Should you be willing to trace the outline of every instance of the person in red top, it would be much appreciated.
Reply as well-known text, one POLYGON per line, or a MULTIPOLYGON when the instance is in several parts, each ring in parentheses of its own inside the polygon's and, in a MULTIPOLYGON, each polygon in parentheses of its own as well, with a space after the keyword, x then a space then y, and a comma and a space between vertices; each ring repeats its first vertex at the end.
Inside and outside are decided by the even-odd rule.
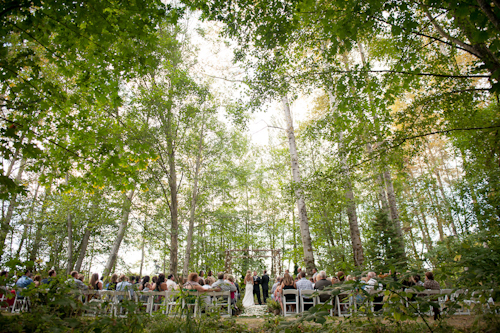
MULTIPOLYGON (((10 308, 11 307, 12 307, 14 303, 15 299, 15 290, 10 289, 12 288, 7 287, 8 273, 7 271, 2 271, 0 274, 0 284, 1 282, 0 291, 0 296, 6 293, 6 297, 5 301, 10 308), (8 297, 9 292, 11 295, 12 293, 11 297, 8 297)), ((6 304, 0 304, 0 307, 4 307, 6 304)))

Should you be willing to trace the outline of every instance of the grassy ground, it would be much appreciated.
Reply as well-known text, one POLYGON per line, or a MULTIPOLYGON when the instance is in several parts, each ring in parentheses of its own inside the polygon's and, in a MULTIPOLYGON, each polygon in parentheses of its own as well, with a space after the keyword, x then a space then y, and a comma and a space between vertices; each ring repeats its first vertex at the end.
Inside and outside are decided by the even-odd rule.
MULTIPOLYGON (((444 319, 447 324, 458 330, 463 331, 467 331, 471 328, 474 321, 474 316, 452 316, 444 319)), ((237 323, 247 325, 249 329, 253 329, 253 330, 261 328, 264 324, 266 319, 262 318, 248 317, 239 317, 235 319, 237 323)), ((425 318, 432 327, 435 323, 432 317, 425 318)), ((336 318, 334 319, 330 319, 329 322, 347 320, 343 318, 336 318)), ((288 317, 284 319, 288 321, 292 321, 295 319, 294 318, 288 317)), ((417 322, 423 322, 420 318, 417 322)))

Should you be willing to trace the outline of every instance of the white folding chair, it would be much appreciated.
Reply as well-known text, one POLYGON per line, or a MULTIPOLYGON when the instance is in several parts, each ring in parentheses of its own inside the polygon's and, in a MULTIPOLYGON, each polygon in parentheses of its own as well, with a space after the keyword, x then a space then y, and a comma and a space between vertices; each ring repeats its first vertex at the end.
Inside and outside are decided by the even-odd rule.
POLYGON ((180 305, 178 301, 180 295, 180 291, 176 290, 174 291, 167 291, 165 292, 164 305, 165 307, 163 313, 168 315, 172 315, 175 314, 175 310, 176 306, 180 305))
POLYGON ((96 300, 95 302, 100 304, 99 306, 101 315, 102 314, 108 314, 110 315, 115 313, 115 312, 116 303, 118 302, 115 296, 115 291, 113 290, 103 290, 99 292, 100 296, 100 300, 96 300))
POLYGON ((343 292, 335 296, 336 310, 338 316, 341 317, 346 317, 350 316, 354 313, 356 312, 356 303, 353 298, 354 297, 349 295, 351 294, 347 292, 343 292))
POLYGON ((284 289, 283 292, 283 298, 282 296, 283 302, 283 307, 284 311, 283 315, 286 316, 284 317, 299 313, 299 304, 298 291, 295 289, 284 289), (295 306, 295 311, 288 311, 288 306, 293 307, 291 306, 295 306), (294 297, 290 300, 288 300, 286 296, 288 295, 292 295, 294 297))
POLYGON ((315 297, 315 301, 316 305, 321 304, 327 304, 332 305, 332 308, 328 311, 330 312, 330 316, 333 316, 334 308, 335 297, 332 297, 332 295, 330 293, 322 292, 318 290, 315 291, 319 291, 319 295, 315 297), (328 300, 324 301, 325 302, 321 301, 321 299, 322 295, 325 300, 327 295, 328 296, 328 300))
POLYGON ((152 292, 135 291, 134 294, 134 300, 139 306, 138 312, 145 308, 145 313, 150 314, 152 314, 153 304, 153 300, 154 296, 150 294, 152 294, 152 292))
POLYGON ((312 306, 316 305, 315 299, 316 298, 311 295, 316 291, 312 290, 300 290, 299 295, 300 293, 300 311, 302 314, 305 310, 305 305, 312 305, 312 306))
POLYGON ((459 289, 450 295, 450 302, 458 304, 459 308, 457 309, 456 310, 455 315, 470 315, 471 313, 467 303, 465 300, 460 300, 458 299, 462 297, 463 294, 466 298, 468 291, 469 290, 459 289))
POLYGON ((370 297, 374 299, 370 301, 370 306, 371 310, 373 313, 377 313, 382 312, 383 308, 384 300, 384 291, 382 290, 376 290, 372 289, 368 291, 370 295, 370 297), (380 309, 375 310, 376 307, 380 309))
MULTIPOLYGON (((227 314, 220 315, 223 317, 230 317, 232 316, 231 305, 231 292, 229 291, 222 291, 220 292, 211 292, 210 295, 212 296, 213 306, 217 308, 221 308, 223 311, 226 306, 227 310, 227 314)), ((222 310, 221 313, 223 313, 222 310)))
MULTIPOLYGON (((5 291, 5 292, 2 290, 3 293, 1 294, 0 299, 0 310, 4 310, 11 311, 11 307, 8 303, 9 297, 8 295, 12 293, 9 291, 5 291)), ((11 296, 14 297, 15 299, 15 296, 11 296)))

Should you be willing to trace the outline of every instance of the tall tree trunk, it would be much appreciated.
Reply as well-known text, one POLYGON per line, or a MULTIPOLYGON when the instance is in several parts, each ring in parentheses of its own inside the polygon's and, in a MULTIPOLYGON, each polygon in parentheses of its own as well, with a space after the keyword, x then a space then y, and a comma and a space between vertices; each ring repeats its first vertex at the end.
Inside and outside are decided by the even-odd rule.
POLYGON ((91 227, 87 226, 84 233, 80 247, 79 256, 75 265, 75 269, 76 271, 80 271, 84 259, 87 251, 88 243, 90 238, 91 232, 91 227))
MULTIPOLYGON (((384 212, 387 212, 386 202, 388 203, 389 207, 390 218, 395 228, 402 251, 403 258, 406 258, 405 245, 398 213, 393 185, 390 172, 387 166, 385 158, 382 157, 381 161, 382 165, 383 175, 379 174, 377 176, 377 184, 379 188, 379 199, 382 203, 382 208, 384 212), (387 199, 386 196, 385 190, 380 187, 384 182, 384 178, 387 191, 387 199)), ((368 95, 371 109, 377 133, 379 132, 378 123, 378 115, 375 108, 371 91, 369 91, 368 95)), ((367 65, 365 54, 362 44, 359 42, 358 46, 360 53, 363 66, 367 65)), ((367 81, 370 82, 369 74, 366 74, 367 81)), ((377 147, 381 139, 377 137, 377 147)))
POLYGON ((437 202, 435 202, 434 197, 428 188, 426 189, 427 193, 431 201, 433 213, 436 220, 437 225, 439 234, 440 241, 444 241, 444 236, 445 236, 443 228, 443 223, 441 215, 440 215, 437 202))
POLYGON ((132 190, 127 197, 124 193, 123 198, 122 215, 118 232, 115 240, 110 254, 107 261, 103 272, 103 276, 108 276, 111 272, 116 263, 120 246, 125 234, 128 225, 129 215, 130 215, 132 199, 135 192, 135 190, 132 190))
MULTIPOLYGON (((72 270, 73 266, 73 227, 71 209, 67 210, 69 211, 67 215, 67 235, 68 239, 67 244, 67 255, 68 257, 66 273, 68 276, 72 270)), ((69 181, 69 173, 67 173, 66 176, 66 185, 68 185, 69 181)))
MULTIPOLYGON (((0 257, 4 254, 5 241, 10 230, 10 225, 15 207, 17 206, 17 194, 12 194, 11 200, 10 200, 6 215, 1 224, 0 235, 0 247, 1 245, 0 253, 0 257)), ((15 179, 16 183, 20 183, 26 164, 26 158, 23 157, 20 163, 19 169, 15 179)))
POLYGON ((177 277, 178 275, 178 235, 179 231, 178 222, 178 217, 177 180, 175 158, 175 152, 171 140, 168 140, 169 161, 169 182, 171 201, 170 205, 171 221, 171 233, 170 256, 170 260, 169 267, 170 273, 177 277))
POLYGON ((142 278, 143 267, 145 254, 145 240, 143 235, 143 237, 141 249, 141 258, 140 269, 139 276, 142 278))
POLYGON ((27 238, 28 230, 33 222, 33 217, 32 217, 38 196, 40 185, 40 183, 38 183, 34 194, 32 203, 28 215, 28 219, 25 224, 24 227, 23 233, 21 238, 17 252, 16 257, 19 258, 24 242, 27 238))
POLYGON ((196 204, 198 193, 198 180, 200 169, 201 163, 201 159, 203 147, 204 129, 204 122, 202 125, 199 142, 197 159, 196 160, 195 171, 193 185, 193 190, 191 202, 190 213, 189 225, 187 239, 186 249, 183 268, 183 276, 187 277, 188 273, 190 258, 192 247, 192 242, 194 226, 195 215, 196 209, 196 204))
MULTIPOLYGON (((347 161, 347 156, 344 147, 343 135, 344 135, 343 131, 339 131, 339 150, 341 166, 344 175, 343 179, 344 183, 345 195, 347 202, 347 213, 350 231, 351 244, 353 251, 353 258, 356 267, 362 267, 364 260, 364 256, 358 223, 358 220, 356 208, 356 203, 350 178, 350 172, 347 161)), ((333 112, 334 104, 333 95, 329 90, 328 92, 331 112, 333 112)))
POLYGON ((93 198, 93 202, 92 203, 90 219, 87 223, 87 225, 85 229, 84 235, 81 242, 79 254, 77 261, 75 265, 75 269, 76 271, 80 271, 84 259, 87 252, 87 248, 93 226, 94 220, 96 216, 97 202, 96 198, 93 198))
POLYGON ((35 261, 37 256, 42 238, 43 220, 47 206, 47 201, 51 194, 52 188, 53 187, 49 184, 48 188, 46 188, 44 197, 40 214, 38 218, 37 217, 36 227, 35 238, 30 252, 29 261, 35 261))
POLYGON ((302 186, 296 145, 294 132, 293 123, 289 107, 288 99, 285 95, 282 100, 287 127, 286 130, 288 137, 291 159, 291 163, 294 186, 299 214, 300 226, 306 270, 308 275, 312 275, 313 268, 315 268, 314 260, 314 256, 308 221, 307 213, 302 186))
POLYGON ((395 227, 396 233, 400 240, 400 241, 404 256, 405 254, 405 247, 404 240, 402 232, 401 224, 396 203, 396 198, 392 181, 390 172, 387 168, 384 172, 384 178, 386 183, 387 189, 387 193, 390 211, 392 221, 395 227))
POLYGON ((430 144, 428 140, 426 140, 427 146, 433 165, 428 166, 433 170, 438 183, 437 187, 433 182, 433 187, 438 189, 444 204, 446 207, 449 217, 449 222, 450 228, 454 236, 457 236, 457 230, 455 224, 453 220, 453 215, 451 206, 449 200, 445 194, 443 185, 441 177, 439 170, 437 166, 437 160, 432 151, 430 144))

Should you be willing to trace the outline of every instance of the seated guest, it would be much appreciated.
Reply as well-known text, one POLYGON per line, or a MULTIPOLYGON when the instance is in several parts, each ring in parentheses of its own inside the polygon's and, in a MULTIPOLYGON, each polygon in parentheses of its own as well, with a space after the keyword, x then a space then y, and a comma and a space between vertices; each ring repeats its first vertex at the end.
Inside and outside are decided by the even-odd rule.
POLYGON ((42 279, 41 283, 44 284, 50 284, 56 277, 56 271, 54 269, 50 269, 48 273, 48 278, 42 279))
POLYGON ((161 273, 160 273, 156 282, 155 289, 155 291, 166 291, 167 289, 167 284, 165 280, 165 274, 161 273))
POLYGON ((418 275, 413 276, 413 279, 415 283, 418 286, 422 286, 423 288, 424 284, 421 280, 421 279, 420 275, 416 274, 418 275))
POLYGON ((147 274, 146 276, 144 276, 138 289, 141 291, 145 291, 144 290, 146 286, 146 284, 149 284, 150 282, 150 278, 147 274))
POLYGON ((382 290, 383 287, 382 284, 378 283, 378 281, 374 278, 377 277, 377 276, 375 272, 369 272, 367 275, 367 285, 369 286, 366 286, 365 290, 374 290, 376 285, 377 287, 378 285, 378 290, 382 290))
POLYGON ((100 282, 98 273, 93 273, 90 280, 90 288, 94 290, 101 290, 103 289, 103 285, 101 281, 100 282))
POLYGON ((277 288, 281 283, 282 281, 282 279, 279 275, 276 279, 276 281, 273 285, 271 291, 271 295, 272 299, 276 300, 274 295, 277 288))
MULTIPOLYGON (((282 281, 282 290, 293 290, 297 289, 296 283, 295 283, 293 279, 289 274, 285 274, 282 281)), ((286 299, 287 302, 291 302, 295 301, 295 295, 283 295, 287 298, 286 299)), ((295 307, 295 305, 291 305, 291 311, 294 311, 295 307)), ((283 303, 281 303, 283 313, 285 313, 285 310, 283 306, 283 303)))
POLYGON ((199 273, 199 278, 204 278, 204 272, 202 269, 199 273))
MULTIPOLYGON (((151 291, 151 283, 148 282, 143 285, 141 291, 143 292, 147 292, 151 291)), ((148 300, 148 296, 144 295, 141 297, 141 301, 143 302, 147 302, 148 300)))
MULTIPOLYGON (((317 280, 314 287, 318 290, 323 290, 325 287, 332 286, 332 285, 331 281, 327 280, 326 277, 326 272, 324 271, 320 271, 317 276, 317 280)), ((330 295, 326 294, 320 294, 319 297, 321 302, 327 302, 331 297, 330 295)))
MULTIPOLYGON (((5 294, 6 299, 5 300, 9 307, 11 307, 14 305, 15 297, 16 292, 9 287, 7 283, 9 276, 8 277, 8 272, 4 270, 0 274, 0 296, 5 294)), ((6 304, 1 304, 2 307, 6 304)))
MULTIPOLYGON (((236 291, 231 291, 231 301, 232 303, 236 303, 236 294, 237 288, 236 289, 236 291)), ((232 284, 232 285, 236 287, 235 283, 234 281, 234 277, 231 275, 230 274, 227 278, 228 282, 232 284)))
POLYGON ((312 269, 313 273, 312 280, 314 280, 310 282, 315 283, 318 272, 316 267, 312 269))
POLYGON ((332 276, 330 280, 331 280, 332 284, 337 284, 341 283, 337 276, 332 276))
MULTIPOLYGON (((119 281, 117 285, 116 286, 116 291, 130 291, 130 295, 132 298, 133 294, 133 286, 129 281, 128 277, 126 275, 122 274, 119 279, 119 281)), ((123 300, 123 296, 117 296, 117 300, 121 301, 123 300)))
POLYGON ((217 287, 215 288, 208 289, 204 289, 197 281, 198 281, 198 274, 193 272, 188 275, 188 277, 187 281, 184 285, 183 287, 188 290, 191 291, 207 292, 208 291, 220 291, 221 289, 217 287))
POLYGON ((220 290, 225 291, 230 291, 232 292, 236 291, 236 287, 227 281, 224 281, 224 276, 226 275, 222 272, 221 271, 218 275, 218 281, 212 284, 212 288, 220 288, 220 290))
POLYGON ((166 280, 167 285, 167 289, 168 291, 172 291, 178 289, 178 286, 176 282, 175 283, 175 278, 173 274, 169 274, 168 277, 167 282, 166 280))
POLYGON ((34 284, 37 288, 41 283, 41 275, 38 274, 33 278, 34 284))
MULTIPOLYGON (((367 285, 365 288, 366 291, 375 290, 375 287, 378 287, 377 290, 382 290, 383 286, 381 283, 380 283, 375 279, 377 276, 375 272, 370 272, 367 274, 368 282, 367 280, 367 285)), ((374 296, 374 302, 380 302, 383 300, 383 296, 374 296)), ((374 307, 374 311, 378 311, 382 309, 382 305, 377 303, 374 307)))
POLYGON ((130 275, 129 278, 129 282, 131 283, 134 290, 137 290, 138 286, 136 282, 137 280, 136 276, 134 275, 130 275))
POLYGON ((234 284, 237 290, 235 296, 236 294, 236 301, 240 298, 241 292, 240 294, 240 289, 239 285, 237 281, 233 281, 234 284))
MULTIPOLYGON (((205 283, 206 284, 202 285, 203 289, 208 290, 212 288, 212 284, 215 283, 215 278, 214 278, 211 276, 207 276, 206 280, 205 278, 205 283)), ((210 296, 206 296, 204 299, 206 304, 211 304, 211 298, 210 296)))
POLYGON ((153 276, 151 280, 152 282, 152 290, 156 290, 156 283, 158 279, 158 277, 157 276, 153 276))
POLYGON ((82 273, 78 274, 78 280, 81 280, 79 281, 84 282, 84 277, 85 279, 84 274, 80 274, 82 273))
POLYGON ((24 275, 19 278, 16 283, 16 286, 19 288, 25 288, 27 287, 34 282, 31 277, 32 277, 32 274, 30 270, 26 270, 24 275))
POLYGON ((434 276, 432 272, 426 272, 425 274, 425 278, 424 287, 427 289, 436 290, 440 290, 440 284, 436 281, 434 280, 434 276))
MULTIPOLYGON (((431 273, 430 271, 425 273, 425 277, 424 288, 434 290, 440 290, 440 284, 436 281, 434 280, 434 276, 432 272, 431 273)), ((437 320, 440 316, 440 309, 436 307, 433 307, 434 316, 434 320, 437 320)))
POLYGON ((339 271, 338 273, 337 271, 337 275, 336 273, 338 279, 341 283, 345 282, 345 273, 343 271, 339 271))
MULTIPOLYGON (((306 279, 306 272, 302 271, 303 272, 299 273, 299 277, 300 279, 296 283, 297 290, 299 290, 299 295, 302 290, 314 290, 314 288, 313 283, 309 280, 306 279)), ((313 305, 309 304, 304 304, 304 310, 308 310, 313 305)), ((311 301, 311 299, 309 298, 304 298, 305 301, 311 301)))
POLYGON ((82 290, 86 290, 89 288, 79 279, 79 275, 77 271, 72 271, 70 275, 71 275, 71 277, 68 281, 70 284, 82 290))
POLYGON ((313 290, 313 285, 311 282, 311 281, 306 279, 306 273, 304 272, 300 272, 298 275, 299 279, 296 283, 297 290, 313 290))
POLYGON ((116 290, 116 286, 118 282, 118 276, 115 272, 111 277, 111 281, 106 286, 107 290, 116 290))
POLYGON ((211 276, 209 276, 205 279, 205 283, 202 287, 206 290, 211 289, 212 284, 215 283, 215 279, 211 276))

